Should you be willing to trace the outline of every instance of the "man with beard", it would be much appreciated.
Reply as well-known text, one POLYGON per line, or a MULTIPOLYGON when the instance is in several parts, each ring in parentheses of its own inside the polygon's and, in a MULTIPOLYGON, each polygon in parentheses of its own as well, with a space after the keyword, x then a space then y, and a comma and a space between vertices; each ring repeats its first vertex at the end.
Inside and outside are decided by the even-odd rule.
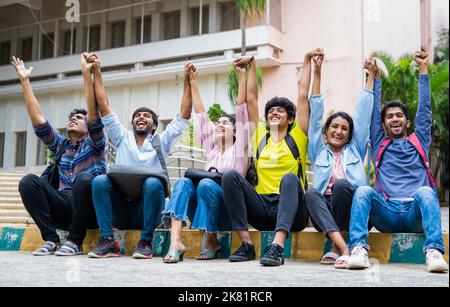
POLYGON ((25 207, 39 228, 45 244, 32 253, 36 256, 46 256, 54 254, 61 256, 73 256, 83 254, 82 245, 88 228, 97 228, 96 218, 94 208, 92 203, 91 184, 94 177, 106 173, 106 139, 102 123, 98 115, 91 75, 92 64, 87 62, 87 53, 81 55, 81 67, 88 110, 76 109, 70 113, 66 126, 68 138, 61 135, 53 128, 45 117, 31 87, 30 80, 32 68, 27 69, 23 61, 17 58, 13 57, 12 63, 21 81, 26 107, 36 134, 52 153, 61 157, 56 163, 59 171, 59 187, 53 186, 46 180, 33 174, 28 175, 21 179, 19 186, 19 191, 25 207), (61 246, 60 239, 56 231, 57 227, 59 229, 69 230, 68 240, 61 246))
POLYGON ((428 53, 423 51, 414 53, 414 60, 419 67, 419 104, 415 122, 415 132, 408 136, 408 129, 411 125, 407 107, 399 101, 388 102, 380 112, 381 96, 381 81, 378 76, 375 81, 374 100, 370 139, 374 150, 374 159, 376 163, 376 182, 375 189, 368 187, 361 187, 357 190, 353 199, 350 228, 350 247, 352 254, 348 264, 348 269, 364 269, 370 266, 368 255, 369 247, 367 243, 369 220, 379 231, 389 233, 425 233, 426 238, 423 250, 426 255, 427 271, 432 272, 441 272, 448 271, 448 266, 443 257, 445 250, 442 234, 440 208, 438 197, 436 191, 436 184, 429 169, 428 154, 432 139, 431 129, 432 121, 430 79, 428 71, 428 53))
MULTIPOLYGON (((186 64, 184 75, 184 90, 180 115, 175 118, 159 136, 154 136, 158 126, 158 117, 155 112, 148 108, 142 107, 133 112, 132 119, 133 130, 128 132, 120 122, 117 115, 109 106, 101 75, 100 60, 97 55, 93 54, 89 58, 94 64, 93 72, 96 95, 102 119, 112 143, 116 148, 116 164, 126 166, 136 166, 144 168, 158 169, 162 168, 157 152, 153 146, 154 137, 159 137, 163 156, 167 157, 173 145, 177 142, 188 125, 192 110, 192 102, 189 78, 191 68, 191 64, 186 64)), ((120 247, 113 237, 113 225, 120 229, 142 229, 141 237, 132 258, 141 259, 151 259, 153 255, 152 242, 155 228, 160 220, 161 212, 165 204, 165 197, 163 183, 160 179, 152 177, 145 180, 142 199, 133 203, 127 200, 114 186, 107 175, 96 178, 92 184, 94 204, 100 229, 100 240, 97 247, 87 255, 92 258, 99 258, 118 257, 120 253, 120 247)))

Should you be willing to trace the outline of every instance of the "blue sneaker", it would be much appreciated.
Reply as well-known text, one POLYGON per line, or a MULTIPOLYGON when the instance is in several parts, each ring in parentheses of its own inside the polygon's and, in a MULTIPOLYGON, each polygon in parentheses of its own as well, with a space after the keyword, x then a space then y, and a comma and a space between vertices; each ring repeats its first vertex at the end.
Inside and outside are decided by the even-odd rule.
POLYGON ((88 255, 89 258, 102 258, 119 257, 120 255, 120 245, 112 238, 101 238, 96 248, 91 251, 88 255))
POLYGON ((153 257, 153 251, 152 244, 147 242, 143 240, 140 240, 138 243, 134 253, 133 256, 134 259, 152 259, 153 257))

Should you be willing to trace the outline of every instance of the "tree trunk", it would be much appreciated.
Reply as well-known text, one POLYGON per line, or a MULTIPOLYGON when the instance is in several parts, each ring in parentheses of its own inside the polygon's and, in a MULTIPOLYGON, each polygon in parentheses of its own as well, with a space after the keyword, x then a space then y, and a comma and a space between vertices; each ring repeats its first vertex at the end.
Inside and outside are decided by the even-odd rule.
POLYGON ((246 42, 246 17, 245 15, 241 18, 241 22, 242 38, 242 42, 241 55, 244 56, 246 55, 246 49, 247 51, 246 42))

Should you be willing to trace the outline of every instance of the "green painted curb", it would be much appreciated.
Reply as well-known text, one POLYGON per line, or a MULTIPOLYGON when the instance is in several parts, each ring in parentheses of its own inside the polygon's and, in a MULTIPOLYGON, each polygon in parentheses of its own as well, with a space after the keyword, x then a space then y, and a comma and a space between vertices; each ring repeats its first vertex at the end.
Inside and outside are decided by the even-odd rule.
MULTIPOLYGON (((264 257, 264 250, 273 242, 275 234, 274 232, 267 232, 263 231, 265 232, 261 232, 261 253, 260 257, 264 257)), ((284 250, 284 256, 287 260, 291 258, 292 250, 292 243, 291 236, 289 236, 286 241, 285 243, 284 250)))
POLYGON ((5 227, 5 229, 4 227, 0 236, 0 251, 20 251, 20 248, 23 237, 25 230, 24 228, 15 228, 5 227))
POLYGON ((425 234, 406 234, 396 233, 392 235, 390 262, 391 263, 402 263, 423 264, 426 262, 424 253, 423 252, 423 248, 425 241, 425 234))

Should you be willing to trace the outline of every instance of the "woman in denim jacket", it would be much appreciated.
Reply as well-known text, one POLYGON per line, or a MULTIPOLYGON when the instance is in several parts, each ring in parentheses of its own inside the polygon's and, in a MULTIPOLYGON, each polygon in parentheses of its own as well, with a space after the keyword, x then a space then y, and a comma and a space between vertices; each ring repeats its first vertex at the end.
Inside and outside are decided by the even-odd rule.
POLYGON ((373 87, 375 73, 377 69, 375 60, 371 58, 365 61, 364 66, 369 72, 366 87, 361 93, 354 118, 343 112, 335 113, 328 118, 322 130, 324 107, 323 98, 320 93, 321 69, 324 57, 314 57, 314 78, 312 94, 310 101, 311 114, 310 119, 308 152, 314 171, 313 189, 309 190, 305 195, 306 203, 313 223, 317 230, 326 233, 327 237, 333 241, 333 249, 322 257, 321 263, 333 265, 337 268, 346 269, 350 253, 349 249, 343 237, 342 232, 348 232, 353 195, 358 187, 368 184, 364 166, 364 162, 369 140, 371 117, 373 106, 373 87))

